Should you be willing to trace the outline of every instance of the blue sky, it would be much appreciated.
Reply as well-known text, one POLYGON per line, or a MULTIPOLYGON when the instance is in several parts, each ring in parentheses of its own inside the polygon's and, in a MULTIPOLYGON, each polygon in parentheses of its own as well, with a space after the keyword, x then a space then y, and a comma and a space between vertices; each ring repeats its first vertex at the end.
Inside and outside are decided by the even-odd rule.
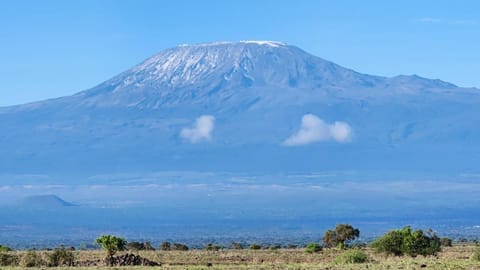
POLYGON ((345 0, 333 1, 272 1, 268 0, 260 1, 247 0, 239 1, 142 1, 138 0, 28 1, 5 1, 0 3, 0 106, 16 104, 72 94, 89 88, 125 70, 163 49, 185 43, 196 43, 214 41, 258 40, 277 40, 298 46, 313 54, 364 73, 389 76, 401 74, 416 74, 431 78, 439 78, 463 86, 480 86, 480 1, 444 1, 440 0, 372 1, 345 0))

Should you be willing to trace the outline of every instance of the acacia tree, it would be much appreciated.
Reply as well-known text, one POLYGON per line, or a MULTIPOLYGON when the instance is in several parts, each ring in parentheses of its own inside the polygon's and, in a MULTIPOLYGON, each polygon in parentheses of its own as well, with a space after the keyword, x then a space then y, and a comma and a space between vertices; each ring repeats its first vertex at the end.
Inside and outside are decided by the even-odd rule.
POLYGON ((334 230, 328 230, 326 231, 322 240, 324 246, 328 248, 331 247, 338 247, 342 248, 346 247, 348 241, 354 240, 356 238, 360 236, 360 231, 349 224, 338 224, 334 230))
POLYGON ((121 251, 126 249, 127 242, 125 239, 118 237, 110 235, 102 235, 102 236, 96 239, 95 241, 96 243, 101 245, 103 249, 107 251, 107 255, 105 259, 108 265, 112 266, 113 264, 113 256, 117 251, 121 251))

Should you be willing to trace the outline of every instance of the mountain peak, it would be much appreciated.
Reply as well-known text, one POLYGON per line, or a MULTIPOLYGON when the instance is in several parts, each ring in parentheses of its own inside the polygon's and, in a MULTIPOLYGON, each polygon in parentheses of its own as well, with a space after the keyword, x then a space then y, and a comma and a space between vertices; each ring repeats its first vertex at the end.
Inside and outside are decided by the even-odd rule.
MULTIPOLYGON (((177 105, 202 108, 249 108, 255 104, 277 106, 281 104, 289 104, 294 101, 299 103, 330 98, 365 99, 390 97, 396 94, 418 94, 427 90, 451 90, 456 86, 445 82, 413 76, 399 76, 391 78, 362 74, 311 54, 295 46, 276 41, 261 41, 246 40, 235 42, 218 42, 182 45, 164 50, 139 64, 91 89, 79 93, 71 97, 61 98, 57 100, 32 104, 19 108, 30 110, 49 104, 76 104, 76 106, 103 107, 171 108, 177 105)), ((11 107, 2 111, 12 111, 11 107)))
MULTIPOLYGON (((235 86, 247 86, 254 82, 268 82, 267 73, 279 72, 284 67, 291 69, 288 73, 296 73, 294 69, 307 58, 306 53, 292 46, 286 46, 282 43, 270 41, 241 41, 239 42, 220 42, 191 45, 185 45, 166 50, 148 59, 131 70, 135 75, 129 77, 137 82, 139 77, 162 84, 163 87, 168 86, 179 87, 200 83, 215 81, 215 83, 224 82, 234 82, 235 86)), ((280 72, 284 75, 291 75, 280 72)), ((277 77, 274 82, 278 81, 277 77)))
POLYGON ((273 47, 287 46, 287 44, 282 42, 277 41, 259 40, 241 40, 243 41, 234 42, 230 41, 210 42, 206 43, 190 44, 182 44, 177 47, 199 46, 205 47, 223 45, 237 45, 248 44, 263 45, 273 47))
POLYGON ((279 95, 287 89, 334 89, 347 88, 351 85, 369 87, 377 82, 378 77, 361 74, 310 54, 297 47, 276 41, 241 41, 237 42, 223 42, 205 43, 193 45, 182 45, 162 51, 114 78, 88 91, 80 94, 93 99, 88 104, 111 103, 113 101, 118 105, 136 106, 140 103, 149 103, 149 107, 153 106, 157 107, 167 104, 217 103, 224 101, 228 97, 239 95, 247 95, 240 89, 255 89, 254 93, 248 92, 251 97, 246 98, 252 100, 263 95, 261 89, 270 88, 280 89, 275 93, 279 95))

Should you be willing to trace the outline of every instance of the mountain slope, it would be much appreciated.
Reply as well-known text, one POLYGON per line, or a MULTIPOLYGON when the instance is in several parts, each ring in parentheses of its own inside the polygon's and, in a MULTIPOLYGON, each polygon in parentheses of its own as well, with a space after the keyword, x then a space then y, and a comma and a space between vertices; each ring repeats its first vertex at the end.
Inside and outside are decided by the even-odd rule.
POLYGON ((72 96, 0 109, 0 170, 7 172, 61 172, 69 174, 125 171, 186 170, 290 171, 335 170, 428 170, 463 171, 474 170, 480 147, 480 127, 476 124, 480 109, 480 94, 478 89, 466 89, 438 80, 431 80, 415 76, 398 76, 391 78, 362 74, 309 54, 297 47, 275 42, 243 41, 189 45, 185 45, 163 51, 129 70, 95 87, 72 96), (294 135, 296 144, 287 143, 294 135), (337 140, 340 131, 345 140, 337 140))

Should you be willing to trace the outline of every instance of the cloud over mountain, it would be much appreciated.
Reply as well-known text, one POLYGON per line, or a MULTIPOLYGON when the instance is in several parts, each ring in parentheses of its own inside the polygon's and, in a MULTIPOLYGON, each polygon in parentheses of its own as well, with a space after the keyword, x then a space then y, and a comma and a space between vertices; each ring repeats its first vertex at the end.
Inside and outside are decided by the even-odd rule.
POLYGON ((326 141, 333 141, 342 143, 347 142, 351 139, 352 134, 352 130, 350 126, 346 123, 337 121, 331 124, 324 121, 315 115, 311 114, 305 114, 302 118, 300 129, 284 141, 284 145, 289 146, 304 145, 317 142, 326 141))
POLYGON ((185 139, 192 143, 198 143, 203 141, 207 141, 211 139, 211 134, 214 128, 215 124, 215 117, 210 115, 202 115, 196 119, 195 123, 192 127, 188 128, 183 128, 181 131, 180 136, 185 139))

